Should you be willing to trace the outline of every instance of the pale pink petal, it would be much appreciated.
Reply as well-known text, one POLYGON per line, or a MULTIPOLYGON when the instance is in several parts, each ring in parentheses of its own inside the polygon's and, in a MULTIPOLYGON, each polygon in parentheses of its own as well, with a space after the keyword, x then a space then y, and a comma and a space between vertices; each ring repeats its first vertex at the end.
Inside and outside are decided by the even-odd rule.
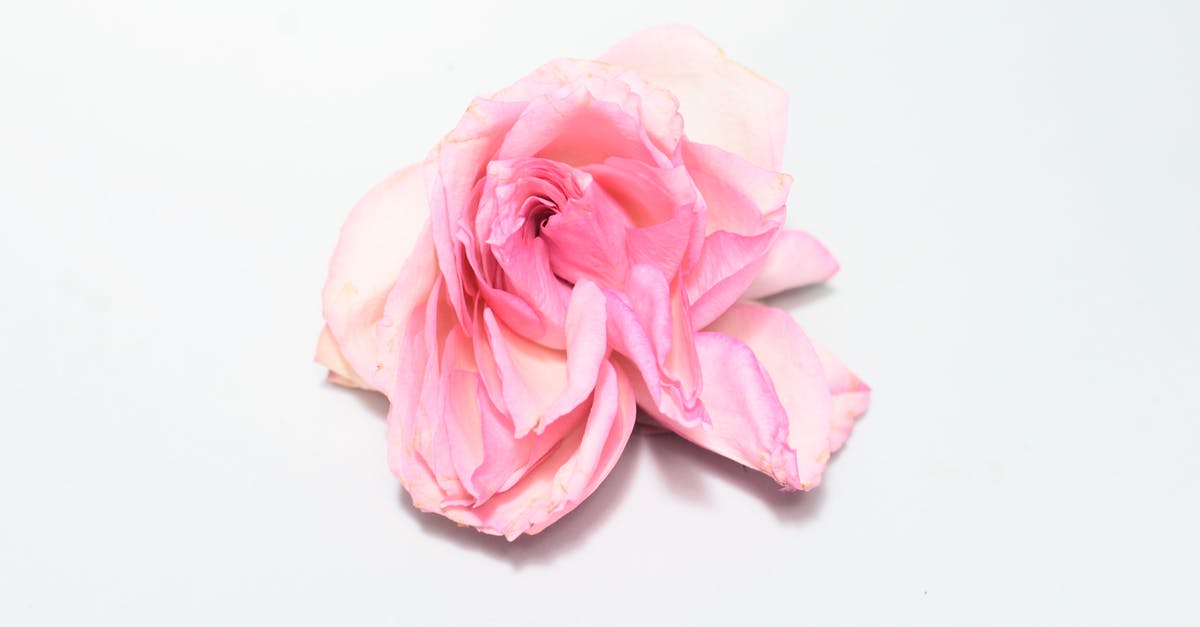
POLYGON ((681 166, 665 168, 627 159, 611 158, 600 164, 593 164, 584 168, 633 224, 624 238, 628 263, 646 264, 658 269, 669 279, 674 278, 682 264, 692 264, 698 259, 703 241, 705 205, 697 190, 687 169, 681 166))
POLYGON ((484 318, 487 334, 486 339, 492 350, 502 389, 504 405, 514 424, 514 434, 526 434, 533 430, 542 419, 544 409, 550 406, 567 384, 566 352, 543 346, 518 335, 497 319, 490 309, 484 309, 484 318))
POLYGON ((786 135, 787 95, 783 90, 741 65, 729 60, 718 46, 690 26, 671 25, 650 28, 634 35, 618 44, 600 57, 601 61, 630 68, 650 83, 667 89, 677 97, 687 136, 693 140, 724 147, 763 167, 779 170, 786 135))
POLYGON ((425 310, 431 294, 445 290, 434 288, 439 282, 438 268, 428 221, 426 222, 410 255, 385 300, 382 313, 375 327, 375 337, 378 343, 372 381, 374 386, 394 401, 393 390, 396 383, 398 364, 407 332, 407 323, 416 315, 425 310))
POLYGON ((616 103, 597 99, 585 87, 575 87, 549 98, 531 102, 504 138, 495 158, 500 159, 535 156, 575 166, 601 162, 610 157, 628 158, 653 162, 663 161, 666 157, 650 139, 640 119, 616 103))
POLYGON ((610 472, 624 448, 635 422, 635 405, 629 383, 606 361, 598 376, 586 420, 579 423, 575 431, 567 437, 520 480, 508 489, 495 495, 477 507, 447 507, 444 513, 457 522, 478 528, 482 532, 504 536, 511 541, 522 534, 536 534, 568 513, 593 492, 610 472))
MULTIPOLYGON (((376 326, 382 316, 386 298, 402 273, 417 273, 408 260, 420 240, 429 236, 422 228, 429 214, 420 166, 411 166, 396 173, 370 191, 354 208, 343 226, 330 266, 322 297, 324 314, 328 329, 345 361, 363 384, 376 389, 375 378, 379 365, 376 326)), ((413 298, 420 299, 416 292, 427 291, 432 278, 414 277, 406 288, 414 293, 413 298)))
POLYGON ((635 386, 639 393, 639 402, 645 410, 663 418, 683 425, 694 426, 702 424, 705 418, 700 402, 701 366, 693 339, 694 333, 689 308, 678 282, 670 284, 659 270, 647 265, 636 265, 633 270, 625 292, 606 292, 609 323, 609 341, 613 348, 631 361, 642 385, 635 386))
POLYGON ((514 425, 514 437, 521 438, 530 432, 541 433, 547 426, 583 402, 596 383, 596 376, 607 353, 604 296, 593 282, 581 282, 574 287, 568 309, 566 326, 567 348, 565 352, 545 347, 519 336, 496 319, 489 309, 484 312, 486 328, 503 392, 504 405, 508 409, 514 425))
POLYGON ((764 264, 786 214, 785 204, 791 181, 791 177, 752 165, 743 159, 718 148, 684 141, 682 151, 685 163, 706 203, 706 236, 697 264, 687 273, 685 286, 687 298, 692 304, 692 316, 697 328, 703 328, 741 298, 764 264))
POLYGON ((829 252, 816 238, 803 230, 782 230, 767 254, 764 264, 746 292, 743 298, 754 299, 766 297, 786 290, 825 281, 834 275, 839 268, 839 264, 829 252))
POLYGON ((534 429, 539 433, 545 430, 546 426, 582 403, 592 391, 603 363, 607 355, 605 298, 599 287, 589 281, 583 281, 574 285, 566 319, 567 355, 567 384, 553 403, 543 411, 542 418, 534 429))
POLYGON ((498 100, 528 102, 560 98, 566 93, 582 89, 595 101, 614 104, 630 117, 639 120, 652 143, 665 155, 673 155, 682 134, 683 122, 674 96, 660 87, 647 84, 638 74, 608 64, 576 59, 557 59, 544 65, 514 84, 496 93, 492 98, 498 100))
POLYGON ((790 175, 758 166, 721 147, 686 141, 682 143, 682 158, 706 204, 706 233, 717 231, 728 231, 746 235, 763 231, 765 222, 782 223, 786 216, 786 202, 793 179, 790 175))
POLYGON ((833 400, 833 413, 830 437, 830 452, 835 452, 841 448, 848 438, 855 420, 866 411, 870 403, 871 388, 853 373, 834 355, 820 346, 815 346, 824 371, 833 400))
POLYGON ((766 255, 777 234, 773 229, 756 235, 746 236, 726 231, 718 231, 705 238, 699 262, 687 273, 685 280, 686 293, 691 305, 691 314, 696 327, 703 329, 741 298, 761 268, 766 255))
POLYGON ((447 293, 458 318, 464 321, 470 320, 462 279, 466 266, 463 251, 464 246, 472 245, 470 229, 462 228, 474 222, 474 196, 477 183, 513 124, 526 107, 525 103, 502 102, 477 98, 463 115, 455 129, 438 144, 430 157, 431 166, 426 168, 425 177, 427 186, 433 238, 442 275, 447 284, 447 293))
POLYGON ((352 368, 341 353, 332 334, 326 324, 321 332, 315 357, 315 361, 329 369, 328 380, 333 383, 345 386, 366 389, 372 389, 355 374, 352 368))
POLYGON ((705 332, 697 334, 697 346, 706 382, 701 397, 712 423, 712 429, 685 428, 669 423, 664 424, 695 443, 770 475, 786 488, 808 490, 818 485, 830 454, 830 422, 834 407, 819 357, 797 324, 783 310, 750 304, 735 304, 705 332))
POLYGON ((387 454, 389 467, 410 495, 415 506, 426 511, 438 511, 442 506, 443 491, 426 460, 429 456, 430 445, 434 436, 426 420, 421 420, 421 414, 431 411, 423 401, 429 390, 436 388, 436 360, 431 358, 425 336, 427 320, 424 309, 413 312, 402 326, 404 330, 394 341, 398 358, 395 381, 389 396, 391 401, 387 422, 387 454))

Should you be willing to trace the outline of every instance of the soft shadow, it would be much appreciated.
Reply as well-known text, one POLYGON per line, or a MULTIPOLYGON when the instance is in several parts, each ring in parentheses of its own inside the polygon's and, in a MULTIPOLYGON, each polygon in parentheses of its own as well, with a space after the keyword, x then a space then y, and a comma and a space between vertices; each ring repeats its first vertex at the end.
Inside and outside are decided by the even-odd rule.
POLYGON ((810 520, 816 515, 822 501, 824 492, 820 487, 811 492, 784 491, 769 477, 697 446, 673 434, 644 437, 651 457, 670 489, 682 498, 701 505, 711 505, 708 482, 714 478, 745 492, 752 494, 764 502, 780 522, 799 524, 810 520))
POLYGON ((767 298, 764 302, 769 305, 790 311, 817 301, 830 297, 837 291, 827 283, 821 283, 812 285, 800 287, 785 291, 767 298))
POLYGON ((400 509, 419 523, 424 532, 440 541, 484 555, 496 561, 508 562, 514 570, 520 570, 529 565, 551 564, 562 556, 581 549, 605 522, 619 509, 645 452, 645 439, 634 433, 614 469, 593 494, 587 498, 571 512, 540 533, 532 536, 522 535, 510 543, 502 537, 481 533, 469 527, 462 527, 440 515, 422 512, 414 507, 407 493, 400 489, 398 496, 400 509))
POLYGON ((389 407, 388 399, 381 393, 373 391, 343 386, 332 382, 326 379, 325 387, 335 389, 340 393, 345 394, 354 398, 364 407, 373 414, 377 416, 382 420, 386 420, 389 407))

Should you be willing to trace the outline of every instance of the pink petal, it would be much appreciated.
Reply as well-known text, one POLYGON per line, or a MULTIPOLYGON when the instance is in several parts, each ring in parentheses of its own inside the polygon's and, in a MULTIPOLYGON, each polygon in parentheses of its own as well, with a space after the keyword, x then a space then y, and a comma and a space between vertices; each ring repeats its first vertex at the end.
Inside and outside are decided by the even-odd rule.
POLYGON ((693 339, 694 333, 688 306, 677 281, 671 285, 659 270, 649 265, 636 265, 633 270, 625 292, 610 291, 606 293, 609 324, 609 342, 615 350, 628 358, 640 376, 638 385, 639 403, 645 410, 664 419, 688 426, 701 425, 705 419, 700 402, 701 366, 693 339))
POLYGON ((833 401, 833 413, 830 437, 830 452, 835 452, 843 446, 848 438, 855 420, 867 410, 870 402, 870 387, 855 375, 839 360, 832 353, 817 345, 816 350, 824 370, 833 401))
POLYGON ((761 268, 772 243, 776 237, 776 231, 770 230, 756 235, 745 236, 725 231, 714 232, 704 240, 699 261, 686 275, 685 287, 688 299, 691 303, 691 316, 697 328, 704 328, 740 299, 761 268))
POLYGON ((372 389, 356 375, 352 368, 341 353, 327 325, 322 328, 315 357, 315 361, 329 369, 328 381, 348 387, 367 389, 372 389))
POLYGON ((712 423, 712 429, 688 428, 669 423, 664 424, 695 443, 769 475, 786 488, 808 490, 818 485, 830 454, 830 427, 833 405, 820 360, 805 335, 785 311, 757 305, 741 304, 734 306, 695 339, 706 382, 701 397, 712 423))
POLYGON ((835 274, 839 268, 839 264, 824 246, 813 236, 802 230, 781 230, 777 239, 767 254, 764 264, 745 294, 744 298, 755 299, 766 297, 790 289, 825 281, 835 274))
POLYGON ((792 182, 792 176, 774 170, 760 167, 723 148, 684 140, 682 147, 683 160, 707 206, 706 219, 706 232, 727 231, 743 234, 762 232, 765 222, 782 223, 785 217, 787 199, 792 182))
POLYGON ((433 242, 430 236, 430 227, 427 221, 417 240, 414 250, 402 268, 384 303, 383 311, 376 325, 377 355, 372 381, 374 385, 394 402, 393 391, 396 381, 398 365, 409 321, 427 309, 427 302, 432 294, 444 291, 444 281, 440 281, 433 242))
POLYGON ((532 431, 540 433, 550 424, 583 402, 596 383, 596 376, 607 353, 604 298, 598 287, 588 281, 575 285, 568 310, 566 327, 567 347, 566 353, 536 344, 514 333, 496 319, 489 309, 484 312, 486 328, 503 392, 503 399, 514 425, 514 436, 520 438, 532 431))
POLYGON ((674 96, 662 88, 647 84, 636 74, 612 65, 577 59, 558 59, 545 64, 526 77, 495 94, 493 98, 497 100, 528 102, 562 98, 564 93, 575 91, 580 96, 584 91, 589 98, 598 102, 615 104, 632 119, 639 120, 653 145, 665 155, 673 155, 682 135, 683 124, 674 96))
POLYGON ((785 203, 791 182, 789 176, 755 166, 735 155, 715 147, 683 142, 684 161, 706 203, 706 236, 697 264, 687 273, 685 286, 696 328, 702 328, 722 314, 728 307, 741 298, 761 269, 785 216, 785 203))
MULTIPOLYGON (((422 259, 411 258, 418 242, 429 235, 421 228, 429 216, 420 166, 411 166, 396 173, 374 188, 355 206, 342 228, 322 296, 324 315, 329 332, 346 363, 363 385, 377 388, 375 377, 380 365, 376 326, 382 316, 387 295, 402 274, 409 275, 405 288, 411 299, 420 300, 422 293, 427 293, 433 279, 425 270, 422 259)), ((326 350, 320 353, 328 357, 331 353, 326 350)))
POLYGON ((601 56, 599 60, 632 69, 648 82, 667 89, 677 97, 687 136, 696 141, 721 146, 765 168, 779 169, 786 135, 787 95, 781 89, 750 70, 728 59, 717 45, 694 29, 686 26, 672 25, 650 28, 634 35, 618 44, 601 56))
POLYGON ((506 490, 495 495, 477 507, 446 507, 445 514, 457 522, 475 527, 484 532, 504 536, 511 541, 522 534, 536 534, 568 513, 593 492, 610 472, 624 448, 635 422, 635 405, 629 383, 606 361, 599 373, 587 418, 549 454, 519 481, 506 490))
POLYGON ((611 158, 600 164, 594 164, 583 168, 592 175, 594 181, 623 212, 632 224, 626 237, 627 257, 632 264, 646 264, 658 269, 669 279, 674 278, 682 264, 692 264, 698 259, 703 241, 705 207, 687 169, 681 166, 665 168, 625 159, 611 158))
POLYGON ((581 404, 591 392, 597 381, 601 366, 607 356, 605 297, 599 287, 589 281, 583 281, 574 286, 567 314, 566 325, 567 347, 567 383, 560 394, 549 407, 544 410, 543 417, 535 429, 540 433, 553 421, 581 404))
POLYGON ((536 156, 578 167, 592 163, 598 163, 609 157, 620 157, 654 162, 663 161, 667 157, 650 139, 639 117, 615 102, 599 100, 583 86, 574 86, 549 98, 531 102, 505 137, 495 157, 501 160, 522 157, 536 156))
POLYGON ((626 238, 628 219, 622 211, 598 185, 591 182, 583 192, 582 197, 568 200, 564 206, 560 206, 557 214, 550 216, 541 230, 541 236, 547 243, 551 269, 556 276, 571 283, 578 283, 583 280, 593 281, 605 287, 622 286, 628 272, 629 258, 626 238))
POLYGON ((455 129, 441 141, 430 156, 431 167, 427 167, 425 174, 433 238, 442 275, 447 284, 447 293, 458 318, 466 322, 470 320, 461 279, 466 269, 461 251, 465 240, 471 237, 469 230, 461 228, 474 222, 474 194, 477 182, 484 174, 486 167, 515 121, 526 107, 525 103, 500 102, 486 99, 476 99, 463 115, 455 129))

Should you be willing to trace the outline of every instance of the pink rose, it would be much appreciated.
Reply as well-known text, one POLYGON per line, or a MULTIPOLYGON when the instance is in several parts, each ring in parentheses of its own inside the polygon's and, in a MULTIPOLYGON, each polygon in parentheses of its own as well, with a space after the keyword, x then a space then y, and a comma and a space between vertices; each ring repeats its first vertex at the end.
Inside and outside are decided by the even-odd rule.
POLYGON ((638 33, 595 61, 556 60, 491 97, 477 99, 424 163, 405 168, 375 188, 353 210, 342 230, 323 295, 326 324, 316 357, 339 383, 382 391, 391 402, 388 420, 389 464, 419 508, 509 539, 542 531, 593 492, 615 464, 634 426, 636 411, 709 450, 766 473, 787 489, 812 489, 868 401, 869 389, 830 354, 814 347, 787 312, 745 301, 830 277, 839 267, 823 246, 807 233, 783 229, 790 176, 779 173, 786 120, 786 96, 780 89, 729 59, 711 42, 689 27, 669 26, 638 33))

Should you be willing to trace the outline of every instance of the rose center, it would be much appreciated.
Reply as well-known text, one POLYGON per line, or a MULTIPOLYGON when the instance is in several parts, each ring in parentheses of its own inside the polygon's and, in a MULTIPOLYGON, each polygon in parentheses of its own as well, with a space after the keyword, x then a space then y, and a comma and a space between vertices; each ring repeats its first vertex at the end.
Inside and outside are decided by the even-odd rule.
POLYGON ((540 206, 533 210, 529 218, 529 222, 533 225, 535 238, 540 236, 542 231, 547 225, 551 217, 557 213, 557 209, 553 205, 548 203, 540 206))

